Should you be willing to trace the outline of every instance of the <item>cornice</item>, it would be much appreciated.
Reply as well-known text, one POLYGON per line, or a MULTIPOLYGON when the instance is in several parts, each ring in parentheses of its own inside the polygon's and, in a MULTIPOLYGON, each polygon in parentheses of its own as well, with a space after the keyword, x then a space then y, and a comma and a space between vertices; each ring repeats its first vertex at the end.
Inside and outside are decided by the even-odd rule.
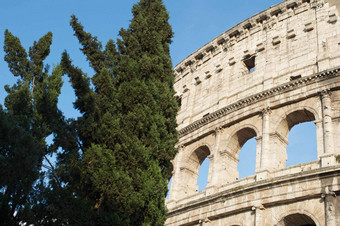
POLYGON ((182 137, 210 123, 214 121, 240 109, 259 102, 265 99, 287 92, 291 91, 310 84, 318 82, 322 80, 327 79, 334 77, 339 76, 340 66, 335 68, 331 69, 318 73, 308 76, 300 78, 266 90, 250 96, 242 99, 229 105, 218 110, 206 116, 201 119, 197 120, 189 125, 178 131, 179 137, 182 137))

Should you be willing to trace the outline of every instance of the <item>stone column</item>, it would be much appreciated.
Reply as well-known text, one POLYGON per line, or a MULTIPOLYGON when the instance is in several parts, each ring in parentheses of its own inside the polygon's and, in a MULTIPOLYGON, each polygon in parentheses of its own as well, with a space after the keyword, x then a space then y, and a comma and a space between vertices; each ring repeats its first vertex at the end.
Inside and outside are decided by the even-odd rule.
POLYGON ((225 133, 223 128, 216 128, 215 132, 216 138, 214 149, 213 163, 214 165, 212 173, 212 184, 214 188, 218 188, 219 186, 224 185, 228 183, 233 182, 238 178, 237 164, 239 160, 231 153, 227 149, 225 141, 225 137, 229 135, 225 133))
POLYGON ((325 207, 325 220, 326 222, 325 226, 336 226, 336 212, 337 210, 335 208, 336 194, 327 187, 326 187, 325 191, 320 197, 324 199, 325 207))
POLYGON ((316 132, 317 146, 317 150, 318 158, 320 158, 323 154, 324 156, 324 147, 323 130, 323 122, 322 117, 320 120, 316 121, 314 121, 316 128, 316 132))
POLYGON ((209 164, 208 175, 207 186, 212 186, 213 184, 212 185, 212 180, 214 172, 214 154, 210 154, 210 155, 206 157, 209 158, 209 164))
POLYGON ((254 212, 254 226, 259 226, 264 225, 262 221, 262 214, 263 210, 265 210, 264 206, 261 203, 260 205, 256 205, 252 207, 252 211, 254 212))
POLYGON ((181 174, 180 176, 181 168, 181 162, 184 150, 185 150, 185 146, 184 145, 180 145, 178 149, 178 152, 174 160, 174 165, 173 176, 170 191, 169 198, 170 202, 172 200, 177 200, 183 195, 179 194, 181 193, 181 174))
POLYGON ((261 148, 260 155, 259 168, 259 172, 257 172, 256 176, 257 180, 266 179, 268 176, 268 170, 270 170, 270 161, 272 161, 272 159, 270 159, 269 138, 270 134, 269 133, 270 115, 271 111, 269 107, 267 107, 262 110, 262 131, 261 148))
POLYGON ((262 121, 263 119, 262 128, 262 140, 261 145, 262 143, 261 152, 261 157, 260 166, 261 170, 264 170, 266 165, 267 165, 268 159, 269 161, 267 154, 268 156, 269 150, 269 120, 271 111, 269 107, 265 108, 264 108, 262 112, 262 121))
POLYGON ((322 117, 323 129, 323 146, 324 152, 322 157, 321 158, 321 165, 323 166, 327 166, 335 164, 334 150, 333 145, 333 140, 332 119, 331 100, 330 96, 331 94, 330 90, 325 90, 321 92, 321 95, 322 117))
POLYGON ((212 154, 208 156, 210 160, 209 170, 209 174, 207 187, 215 187, 218 185, 218 181, 221 173, 219 167, 220 163, 219 160, 219 149, 221 137, 221 133, 223 132, 223 128, 222 127, 218 127, 216 128, 215 129, 215 142, 214 149, 212 154))
POLYGON ((331 99, 330 97, 331 93, 329 90, 325 90, 321 93, 323 112, 323 116, 324 136, 324 152, 327 154, 333 153, 333 146, 332 127, 332 116, 331 103, 331 99))
POLYGON ((208 178, 207 185, 205 191, 206 189, 206 195, 214 194, 216 189, 215 189, 216 187, 213 182, 214 182, 213 179, 215 175, 214 171, 215 171, 216 165, 215 161, 214 154, 212 154, 208 156, 210 162, 209 165, 208 178))
POLYGON ((262 149, 261 151, 262 143, 262 136, 257 136, 256 139, 257 143, 256 148, 256 157, 255 174, 256 174, 261 171, 261 153, 262 149))

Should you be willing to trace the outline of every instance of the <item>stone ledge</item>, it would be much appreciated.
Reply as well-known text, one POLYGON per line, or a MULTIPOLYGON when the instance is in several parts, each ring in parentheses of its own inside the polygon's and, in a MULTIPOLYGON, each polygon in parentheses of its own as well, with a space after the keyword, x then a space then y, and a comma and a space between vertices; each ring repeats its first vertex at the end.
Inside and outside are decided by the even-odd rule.
MULTIPOLYGON (((223 191, 223 186, 218 189, 219 191, 212 195, 205 196, 205 191, 200 192, 197 194, 177 201, 171 200, 167 202, 172 204, 173 208, 169 208, 169 216, 179 211, 183 211, 184 209, 191 208, 195 206, 199 206, 204 205, 209 202, 213 202, 233 196, 240 194, 250 193, 264 188, 268 189, 268 187, 280 186, 291 182, 299 182, 303 180, 325 176, 328 174, 332 174, 336 173, 340 174, 340 165, 333 166, 326 167, 305 171, 282 176, 274 178, 270 177, 266 179, 259 181, 255 181, 251 183, 245 185, 237 186, 223 191), (196 198, 190 202, 189 200, 194 198, 196 198)), ((247 179, 246 177, 241 180, 247 179)), ((307 165, 306 163, 301 165, 307 165)), ((290 168, 294 168, 294 166, 290 168)), ((272 174, 276 172, 272 172, 272 174)))
POLYGON ((182 137, 202 127, 207 124, 231 113, 237 110, 256 103, 259 101, 272 97, 279 94, 294 90, 303 86, 318 82, 322 80, 334 77, 339 76, 340 66, 332 69, 323 71, 323 72, 313 74, 313 75, 300 78, 283 84, 261 92, 242 99, 236 102, 214 112, 205 117, 194 122, 180 130, 179 131, 179 137, 182 137))

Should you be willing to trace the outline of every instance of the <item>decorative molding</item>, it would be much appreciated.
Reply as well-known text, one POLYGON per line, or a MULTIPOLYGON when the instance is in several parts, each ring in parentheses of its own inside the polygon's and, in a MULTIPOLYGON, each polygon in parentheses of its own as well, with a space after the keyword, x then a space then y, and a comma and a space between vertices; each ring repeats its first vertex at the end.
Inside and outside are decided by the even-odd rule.
POLYGON ((268 115, 272 113, 270 112, 272 112, 270 107, 268 106, 262 109, 262 115, 268 115))
POLYGON ((324 199, 328 196, 331 196, 336 197, 336 193, 329 188, 329 186, 325 187, 324 193, 323 191, 321 194, 321 198, 324 199))
POLYGON ((216 127, 215 130, 215 135, 218 134, 224 133, 223 132, 224 128, 222 127, 216 127))
POLYGON ((223 108, 211 113, 205 117, 194 122, 180 130, 179 131, 179 137, 182 137, 212 122, 229 114, 247 106, 258 103, 258 102, 269 98, 282 93, 290 91, 295 90, 303 86, 311 84, 319 81, 325 79, 335 76, 339 76, 340 67, 339 67, 328 70, 298 79, 294 80, 261 92, 242 99, 223 108))
POLYGON ((326 90, 322 90, 320 93, 321 97, 324 98, 330 97, 332 93, 331 93, 330 89, 324 89, 326 90))
POLYGON ((178 152, 183 152, 185 149, 185 145, 184 144, 180 144, 179 146, 178 144, 178 152))

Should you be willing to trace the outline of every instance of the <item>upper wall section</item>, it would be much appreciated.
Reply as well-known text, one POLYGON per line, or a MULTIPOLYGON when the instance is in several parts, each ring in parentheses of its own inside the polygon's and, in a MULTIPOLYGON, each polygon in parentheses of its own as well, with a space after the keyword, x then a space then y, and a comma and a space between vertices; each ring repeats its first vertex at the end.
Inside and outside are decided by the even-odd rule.
POLYGON ((340 66, 340 5, 338 0, 286 0, 244 21, 220 35, 185 59, 175 67, 175 90, 181 104, 177 119, 180 130, 207 115, 249 96, 259 93, 290 81, 311 75, 319 72, 340 66))

